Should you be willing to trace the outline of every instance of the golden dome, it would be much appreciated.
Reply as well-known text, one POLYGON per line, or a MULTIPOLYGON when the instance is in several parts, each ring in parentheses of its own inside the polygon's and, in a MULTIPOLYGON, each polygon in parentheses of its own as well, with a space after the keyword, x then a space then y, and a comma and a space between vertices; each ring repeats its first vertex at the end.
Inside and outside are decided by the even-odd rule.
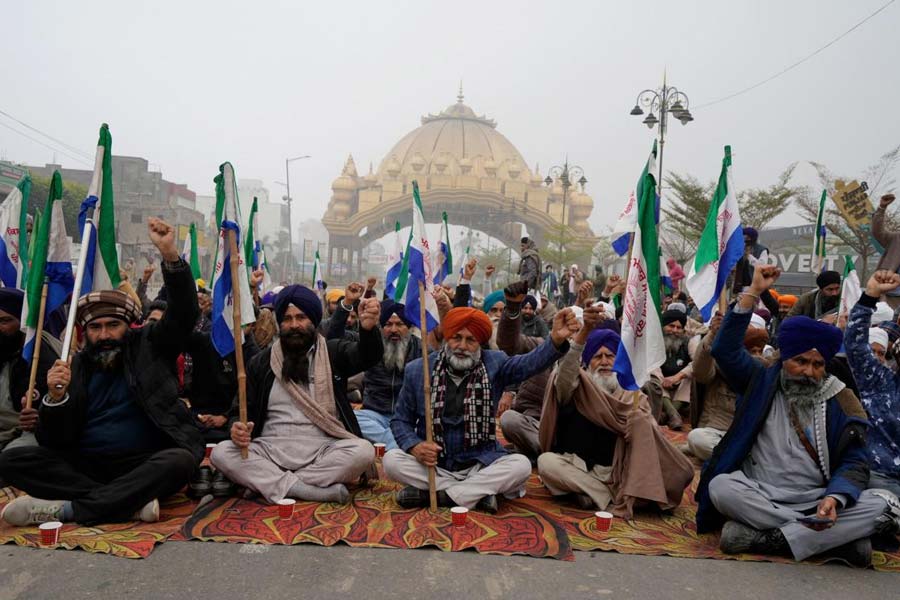
POLYGON ((377 172, 379 180, 395 177, 391 172, 394 160, 400 165, 399 174, 417 176, 424 172, 438 172, 449 175, 470 174, 482 177, 489 175, 489 171, 495 170, 494 176, 500 179, 518 178, 529 182, 532 176, 522 155, 508 139, 496 130, 496 121, 478 115, 464 103, 461 92, 457 102, 436 115, 432 114, 422 117, 421 126, 408 133, 387 152, 377 172), (514 178, 507 169, 511 167, 515 174, 514 178))

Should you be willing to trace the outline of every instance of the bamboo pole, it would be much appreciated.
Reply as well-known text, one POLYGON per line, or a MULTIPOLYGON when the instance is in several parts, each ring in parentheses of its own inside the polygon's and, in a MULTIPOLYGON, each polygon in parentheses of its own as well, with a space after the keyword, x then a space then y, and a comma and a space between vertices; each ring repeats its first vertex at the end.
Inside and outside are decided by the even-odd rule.
POLYGON ((38 366, 42 345, 42 338, 46 304, 48 291, 48 279, 45 277, 42 289, 35 338, 35 343, 32 358, 28 389, 26 395, 24 408, 31 409, 35 389, 38 366))
MULTIPOLYGON (((425 342, 427 335, 426 298, 424 284, 421 280, 419 286, 420 314, 420 328, 423 333, 422 353, 423 357, 424 403, 424 407, 426 431, 426 442, 433 443, 433 418, 431 406, 431 376, 428 357, 428 346, 425 342)), ((430 510, 437 511, 436 480, 436 471, 434 466, 427 467, 428 477, 430 510)))
MULTIPOLYGON (((226 232, 229 244, 233 310, 232 319, 237 375, 239 411, 239 419, 245 426, 247 423, 246 375, 242 345, 241 312, 240 275, 240 260, 236 238, 237 234, 234 229, 228 228, 226 232)), ((241 449, 242 459, 247 459, 250 454, 247 447, 241 449)))

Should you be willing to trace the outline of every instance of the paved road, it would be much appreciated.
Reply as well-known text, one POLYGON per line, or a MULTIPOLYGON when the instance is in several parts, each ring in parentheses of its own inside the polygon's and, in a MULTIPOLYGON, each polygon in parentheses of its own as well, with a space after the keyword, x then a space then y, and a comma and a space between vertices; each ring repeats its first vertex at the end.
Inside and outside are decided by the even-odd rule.
POLYGON ((835 566, 792 565, 620 555, 613 553, 576 553, 576 563, 521 557, 484 556, 473 553, 446 553, 435 550, 387 550, 301 545, 291 547, 220 544, 193 542, 167 542, 145 560, 130 560, 76 551, 46 551, 10 546, 0 546, 0 600, 59 598, 70 600, 88 598, 143 600, 182 599, 299 599, 355 597, 370 600, 482 598, 486 599, 651 598, 679 599, 745 598, 884 599, 900 597, 900 576, 835 566))

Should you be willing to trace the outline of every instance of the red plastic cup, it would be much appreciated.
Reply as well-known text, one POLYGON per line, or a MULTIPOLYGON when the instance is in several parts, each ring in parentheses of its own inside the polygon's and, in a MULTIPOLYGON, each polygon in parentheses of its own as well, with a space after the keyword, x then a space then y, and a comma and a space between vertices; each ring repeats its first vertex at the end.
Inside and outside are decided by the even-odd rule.
POLYGON ((60 531, 61 531, 62 523, 57 521, 53 521, 39 525, 42 546, 54 546, 58 544, 60 531))
POLYGON ((595 519, 596 529, 601 532, 608 532, 611 526, 613 516, 611 513, 603 511, 595 512, 595 519))
POLYGON ((384 456, 386 451, 386 445, 383 443, 375 443, 374 445, 376 458, 380 458, 384 456))
POLYGON ((278 502, 278 514, 280 518, 290 518, 292 517, 295 504, 295 499, 284 499, 279 501, 278 502))
POLYGON ((463 507, 451 507, 452 524, 455 526, 462 526, 466 524, 469 510, 463 507))
POLYGON ((210 459, 212 451, 216 446, 216 444, 206 444, 205 451, 205 457, 208 461, 210 459))

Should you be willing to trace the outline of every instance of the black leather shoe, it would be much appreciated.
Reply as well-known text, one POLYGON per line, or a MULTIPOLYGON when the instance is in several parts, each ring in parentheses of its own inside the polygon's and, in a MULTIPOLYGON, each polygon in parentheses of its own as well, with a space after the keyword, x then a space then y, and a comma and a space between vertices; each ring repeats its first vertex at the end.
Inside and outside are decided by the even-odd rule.
POLYGON ((429 495, 427 490, 421 490, 413 486, 406 486, 397 493, 397 503, 404 508, 420 508, 429 506, 429 495))
POLYGON ((861 538, 825 552, 821 556, 828 562, 840 562, 853 567, 866 568, 871 565, 872 559, 872 546, 870 538, 861 538))
POLYGON ((720 542, 720 550, 726 554, 737 554, 748 553, 781 556, 791 556, 790 548, 783 534, 779 529, 758 530, 736 521, 729 521, 723 526, 720 542))
POLYGON ((235 486, 221 471, 216 471, 213 476, 211 484, 212 495, 217 498, 228 497, 234 494, 235 486))
POLYGON ((189 483, 189 489, 190 495, 197 498, 201 498, 206 495, 211 493, 212 487, 213 473, 211 467, 207 466, 201 466, 189 483))
POLYGON ((496 495, 491 494, 483 497, 478 502, 475 507, 475 509, 489 514, 496 514, 498 511, 498 501, 496 495))

